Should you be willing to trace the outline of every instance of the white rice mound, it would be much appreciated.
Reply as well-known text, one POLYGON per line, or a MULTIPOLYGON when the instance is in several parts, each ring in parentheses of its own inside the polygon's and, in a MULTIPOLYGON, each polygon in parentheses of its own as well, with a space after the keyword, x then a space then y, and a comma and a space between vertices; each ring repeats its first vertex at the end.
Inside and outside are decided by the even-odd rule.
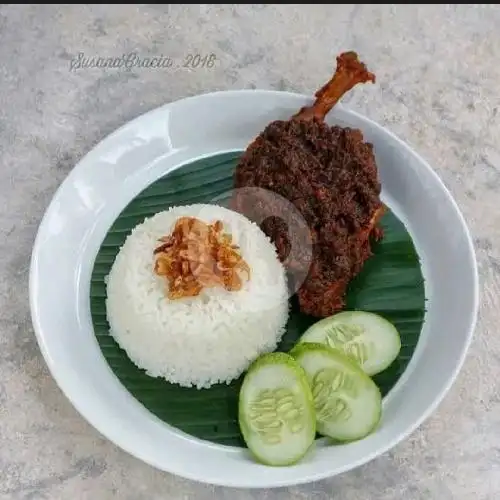
POLYGON ((195 204, 175 207, 155 215, 134 228, 121 248, 107 278, 107 315, 111 335, 125 351, 134 364, 153 377, 161 377, 185 387, 207 388, 216 383, 229 383, 240 376, 259 355, 275 350, 284 333, 289 313, 288 293, 285 270, 278 258, 274 245, 258 226, 239 214, 220 206, 195 204), (229 292, 220 287, 205 289, 196 297, 169 300, 165 294, 167 280, 154 274, 153 250, 159 244, 158 239, 172 232, 177 219, 182 216, 194 216, 208 223, 223 220, 224 230, 231 233, 251 271, 250 279, 239 292, 229 292))

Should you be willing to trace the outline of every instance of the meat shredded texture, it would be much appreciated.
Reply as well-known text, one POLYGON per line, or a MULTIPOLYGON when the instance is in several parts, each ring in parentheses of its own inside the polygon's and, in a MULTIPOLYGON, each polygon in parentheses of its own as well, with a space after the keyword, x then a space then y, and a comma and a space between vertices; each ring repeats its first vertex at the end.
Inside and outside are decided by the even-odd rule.
MULTIPOLYGON (((238 188, 256 187, 277 193, 291 202, 305 220, 310 230, 313 247, 312 261, 306 278, 299 288, 297 294, 302 312, 317 317, 326 317, 345 307, 345 293, 349 283, 361 270, 365 261, 371 256, 370 236, 382 238, 382 229, 376 225, 383 213, 383 206, 380 200, 381 187, 372 144, 365 142, 361 130, 328 125, 324 121, 325 116, 345 92, 361 82, 375 81, 375 77, 357 57, 354 52, 347 52, 337 57, 337 69, 333 78, 316 93, 316 100, 312 105, 303 108, 289 120, 277 120, 270 123, 248 148, 240 160, 234 176, 235 195, 232 201, 233 208, 254 220, 266 219, 259 225, 276 245, 279 258, 284 262, 293 244, 300 244, 282 222, 279 211, 283 209, 269 201, 264 204, 238 197, 238 188)), ((300 266, 302 262, 294 262, 288 272, 293 277, 293 266, 300 266)))
POLYGON ((167 297, 171 300, 199 295, 203 289, 219 286, 229 291, 237 291, 242 288, 243 282, 240 273, 244 273, 246 278, 250 279, 250 268, 238 251, 238 246, 233 244, 231 235, 223 232, 223 221, 217 221, 211 225, 193 217, 181 217, 177 221, 171 234, 160 239, 161 244, 154 250, 155 261, 154 270, 160 276, 164 276, 168 282, 168 292, 167 297))

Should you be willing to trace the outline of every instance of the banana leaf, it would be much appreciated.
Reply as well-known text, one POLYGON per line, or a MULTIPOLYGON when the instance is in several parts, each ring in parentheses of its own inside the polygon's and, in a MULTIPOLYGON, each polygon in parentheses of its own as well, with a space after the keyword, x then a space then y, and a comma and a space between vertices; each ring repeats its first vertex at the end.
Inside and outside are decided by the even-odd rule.
MULTIPOLYGON (((95 261, 91 281, 90 294, 91 312, 95 334, 103 355, 114 373, 129 392, 151 412, 166 423, 195 437, 215 443, 241 447, 245 446, 237 421, 238 395, 242 377, 229 385, 221 384, 202 390, 183 388, 160 379, 150 377, 134 365, 110 335, 105 306, 105 279, 121 246, 132 229, 146 218, 175 205, 209 202, 232 188, 232 174, 241 153, 227 153, 186 165, 153 183, 128 204, 116 220, 103 241, 95 261)), ((408 365, 418 341, 425 313, 424 283, 419 259, 410 236, 402 222, 388 209, 381 222, 384 230, 384 238, 372 246, 373 255, 365 264, 362 271, 350 284, 347 296, 346 308, 370 311, 380 314, 395 324, 401 334, 402 348, 399 356, 389 368, 373 378, 385 396, 396 383, 408 365)), ((295 296, 291 298, 291 312, 286 331, 278 350, 288 352, 306 328, 318 320, 300 313, 295 296)))

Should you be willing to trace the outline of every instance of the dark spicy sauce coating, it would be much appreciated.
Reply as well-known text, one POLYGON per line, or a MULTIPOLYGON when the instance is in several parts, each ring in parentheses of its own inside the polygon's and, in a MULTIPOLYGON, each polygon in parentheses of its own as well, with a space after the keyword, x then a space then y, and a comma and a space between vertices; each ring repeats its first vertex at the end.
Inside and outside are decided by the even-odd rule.
MULTIPOLYGON (((315 117, 307 120, 293 119, 285 121, 279 120, 270 123, 249 147, 242 157, 235 172, 234 183, 235 188, 257 187, 275 192, 287 199, 297 208, 309 227, 313 244, 313 257, 307 278, 298 291, 299 302, 302 312, 319 317, 329 316, 343 307, 345 290, 349 282, 361 269, 365 260, 371 255, 369 235, 381 237, 381 231, 373 221, 381 215, 380 184, 372 145, 364 141, 360 130, 328 125, 322 120, 315 117)), ((275 244, 281 261, 286 258, 294 241, 294 235, 290 234, 279 213, 283 208, 259 204, 239 203, 236 196, 233 208, 253 219, 272 214, 259 225, 275 244)))

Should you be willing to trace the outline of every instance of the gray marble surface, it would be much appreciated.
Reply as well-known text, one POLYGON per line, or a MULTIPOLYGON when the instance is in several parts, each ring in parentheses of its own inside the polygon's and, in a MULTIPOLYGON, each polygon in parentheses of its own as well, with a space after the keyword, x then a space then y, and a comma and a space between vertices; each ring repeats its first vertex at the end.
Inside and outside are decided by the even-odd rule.
POLYGON ((135 5, 20 6, 2 5, 0 9, 0 406, 0 498, 32 500, 122 499, 127 500, 185 499, 354 500, 493 500, 500 495, 500 394, 497 379, 500 373, 500 208, 500 117, 499 112, 500 7, 491 5, 468 6, 272 5, 229 6, 135 5), (250 88, 282 89, 311 93, 331 73, 336 53, 354 48, 377 74, 378 84, 359 87, 343 101, 391 129, 428 159, 453 193, 469 224, 477 246, 482 291, 479 321, 471 351, 456 384, 433 416, 410 438, 379 459, 340 477, 304 486, 268 491, 242 491, 201 485, 154 470, 116 448, 88 425, 70 405, 49 375, 34 338, 28 307, 28 260, 38 224, 56 188, 80 158, 108 133, 141 113, 179 98, 211 90, 250 88), (208 69, 130 68, 70 68, 76 56, 118 57, 134 52, 140 57, 165 56, 181 63, 189 54, 216 54, 216 64, 208 69))

